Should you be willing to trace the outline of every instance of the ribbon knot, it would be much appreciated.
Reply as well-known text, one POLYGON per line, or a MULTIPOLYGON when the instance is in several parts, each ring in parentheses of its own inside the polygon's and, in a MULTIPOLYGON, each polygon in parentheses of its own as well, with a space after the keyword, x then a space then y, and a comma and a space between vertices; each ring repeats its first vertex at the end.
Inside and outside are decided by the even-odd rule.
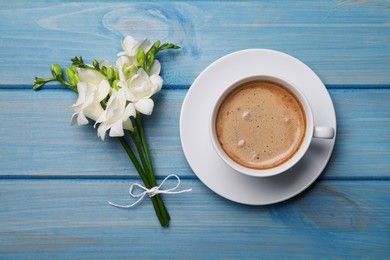
POLYGON ((147 191, 148 196, 151 197, 152 197, 158 194, 160 191, 158 186, 156 186, 152 188, 147 191))
POLYGON ((131 204, 127 205, 122 205, 113 203, 109 201, 107 202, 112 206, 114 206, 120 208, 129 208, 133 207, 142 201, 147 194, 149 197, 153 197, 159 194, 177 194, 186 192, 190 192, 192 189, 183 190, 177 191, 175 191, 180 185, 181 182, 179 177, 178 176, 174 174, 170 174, 162 181, 160 185, 156 186, 153 187, 149 189, 140 184, 136 183, 131 184, 129 190, 129 194, 134 198, 138 198, 138 200, 131 204), (176 178, 177 182, 176 186, 172 188, 166 189, 161 189, 165 182, 166 181, 171 178, 176 178), (145 191, 138 194, 133 193, 134 187, 137 187, 145 191))

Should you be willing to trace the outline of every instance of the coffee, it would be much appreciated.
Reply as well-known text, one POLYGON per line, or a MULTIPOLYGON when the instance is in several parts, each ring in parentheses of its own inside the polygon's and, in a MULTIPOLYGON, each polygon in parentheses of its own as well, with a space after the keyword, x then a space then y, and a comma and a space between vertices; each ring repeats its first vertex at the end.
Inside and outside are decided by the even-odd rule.
POLYGON ((231 159, 243 166, 255 169, 269 169, 278 166, 291 158, 298 150, 304 138, 306 127, 306 122, 305 113, 300 102, 294 94, 285 87, 275 82, 264 80, 254 80, 243 84, 237 87, 230 93, 226 97, 222 102, 219 108, 215 122, 217 138, 222 148, 231 159))

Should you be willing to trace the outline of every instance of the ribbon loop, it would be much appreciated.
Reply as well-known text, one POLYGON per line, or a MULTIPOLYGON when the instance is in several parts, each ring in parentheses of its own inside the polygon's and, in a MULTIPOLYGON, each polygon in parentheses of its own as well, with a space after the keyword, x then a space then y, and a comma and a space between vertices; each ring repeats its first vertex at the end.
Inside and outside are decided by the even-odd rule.
POLYGON ((114 206, 120 208, 129 208, 133 207, 142 201, 147 194, 149 197, 153 197, 159 194, 176 194, 193 191, 190 189, 182 190, 178 191, 174 191, 180 186, 181 181, 179 177, 175 174, 170 174, 162 181, 160 185, 153 187, 149 189, 140 184, 136 183, 131 184, 129 190, 129 194, 134 198, 138 198, 138 200, 131 204, 127 205, 122 205, 113 203, 109 201, 107 202, 112 206, 114 206), (171 178, 176 178, 177 182, 176 186, 173 187, 168 189, 161 189, 165 182, 171 178), (144 191, 136 195, 133 191, 135 186, 143 190, 144 191))

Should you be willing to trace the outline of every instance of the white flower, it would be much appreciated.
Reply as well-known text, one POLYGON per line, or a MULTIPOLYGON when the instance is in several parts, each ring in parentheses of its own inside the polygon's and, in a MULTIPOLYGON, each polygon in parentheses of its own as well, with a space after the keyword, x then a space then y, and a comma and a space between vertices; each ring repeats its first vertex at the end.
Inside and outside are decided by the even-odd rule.
POLYGON ((108 82, 103 75, 95 71, 83 69, 78 70, 79 77, 81 81, 77 85, 78 94, 78 98, 76 102, 72 107, 75 112, 72 116, 72 125, 74 125, 77 120, 78 125, 84 125, 88 123, 88 118, 96 121, 103 111, 104 111, 100 103, 108 94, 110 90, 110 86, 108 82))
POLYGON ((104 141, 106 131, 110 129, 109 136, 114 137, 123 136, 124 134, 123 128, 132 131, 133 131, 133 126, 129 116, 135 117, 136 113, 134 105, 130 102, 126 107, 126 99, 125 94, 123 89, 116 90, 112 88, 111 95, 107 104, 106 108, 97 120, 95 126, 99 123, 98 132, 98 136, 104 141))
MULTIPOLYGON (((118 82, 118 86, 119 86, 124 90, 127 100, 133 102, 136 110, 143 114, 149 115, 153 112, 154 102, 150 97, 154 94, 161 90, 163 81, 159 75, 155 74, 149 76, 141 67, 137 72, 137 73, 127 80, 122 80, 118 82)), ((155 70, 159 70, 159 62, 155 70)))
POLYGON ((122 56, 118 58, 118 59, 116 62, 116 66, 118 69, 119 76, 119 80, 124 80, 124 81, 130 78, 135 74, 138 69, 137 65, 137 61, 135 57, 122 56))
POLYGON ((107 78, 97 71, 89 69, 87 69, 77 68, 77 72, 79 76, 81 82, 86 82, 97 87, 98 87, 103 80, 107 80, 105 79, 107 78))
POLYGON ((154 102, 150 97, 154 94, 161 90, 163 80, 159 75, 161 68, 160 62, 158 60, 154 60, 151 67, 147 73, 143 68, 138 68, 139 65, 136 56, 141 47, 146 54, 151 47, 149 40, 145 40, 140 42, 135 41, 132 37, 126 36, 123 42, 122 41, 123 52, 118 53, 119 58, 116 63, 119 74, 119 81, 117 85, 125 90, 126 99, 134 104, 136 110, 143 114, 149 115, 153 112, 154 102))
POLYGON ((118 53, 118 56, 122 56, 124 55, 132 57, 136 55, 138 51, 139 48, 142 48, 145 53, 151 48, 151 45, 149 40, 148 39, 138 42, 133 38, 130 36, 126 36, 124 40, 121 43, 124 51, 118 53))
POLYGON ((159 62, 156 58, 153 62, 151 67, 148 73, 148 75, 158 75, 160 74, 161 66, 160 62, 159 62))
MULTIPOLYGON (((138 70, 138 63, 136 59, 136 57, 124 56, 120 56, 116 62, 116 68, 118 69, 119 75, 119 79, 122 80, 126 80, 132 77, 138 70)), ((161 70, 161 65, 159 61, 155 59, 153 62, 151 67, 148 73, 148 75, 159 75, 161 70)))
POLYGON ((108 60, 100 60, 99 63, 99 68, 102 69, 102 67, 107 67, 105 68, 114 67, 108 60))

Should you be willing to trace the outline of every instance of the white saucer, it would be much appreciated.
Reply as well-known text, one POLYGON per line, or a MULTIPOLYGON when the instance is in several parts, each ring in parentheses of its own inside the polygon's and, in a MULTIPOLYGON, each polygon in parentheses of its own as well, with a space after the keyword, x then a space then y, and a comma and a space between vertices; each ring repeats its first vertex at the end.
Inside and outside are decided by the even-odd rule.
POLYGON ((317 179, 325 167, 331 155, 336 139, 313 139, 312 143, 302 160, 296 165, 285 173, 271 177, 252 177, 237 172, 228 166, 216 153, 211 143, 208 128, 208 121, 212 108, 212 102, 223 89, 239 79, 258 74, 269 74, 281 77, 297 85, 306 96, 313 110, 314 122, 316 126, 327 126, 332 127, 336 130, 336 119, 334 106, 327 90, 317 75, 303 63, 295 58, 280 52, 262 49, 250 49, 237 52, 224 56, 207 67, 196 79, 190 88, 183 102, 180 118, 180 135, 183 151, 190 166, 194 172, 203 183, 219 195, 235 202, 252 205, 263 205, 275 203, 291 198, 304 190, 317 179))

